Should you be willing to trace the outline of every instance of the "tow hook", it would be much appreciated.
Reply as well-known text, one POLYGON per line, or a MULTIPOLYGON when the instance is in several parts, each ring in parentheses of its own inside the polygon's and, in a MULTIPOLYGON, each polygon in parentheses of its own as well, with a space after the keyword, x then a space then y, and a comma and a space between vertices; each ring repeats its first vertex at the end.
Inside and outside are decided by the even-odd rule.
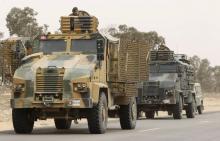
POLYGON ((44 106, 46 107, 50 107, 51 105, 51 103, 47 102, 43 102, 44 106))

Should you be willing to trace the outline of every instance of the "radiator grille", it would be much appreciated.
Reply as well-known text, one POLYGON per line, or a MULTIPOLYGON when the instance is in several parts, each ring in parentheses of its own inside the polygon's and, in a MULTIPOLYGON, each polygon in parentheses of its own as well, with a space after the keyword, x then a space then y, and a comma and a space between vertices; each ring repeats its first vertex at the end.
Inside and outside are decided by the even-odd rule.
POLYGON ((159 86, 159 82, 158 81, 154 82, 148 81, 150 82, 147 82, 144 86, 144 94, 148 96, 153 96, 151 95, 155 96, 153 95, 159 95, 160 90, 159 86))
POLYGON ((57 69, 43 69, 45 70, 38 69, 36 77, 36 92, 39 93, 62 93, 63 91, 63 76, 64 72, 61 68, 61 70, 57 69))
POLYGON ((149 86, 144 88, 145 94, 150 96, 151 95, 159 95, 159 87, 155 86, 149 86))

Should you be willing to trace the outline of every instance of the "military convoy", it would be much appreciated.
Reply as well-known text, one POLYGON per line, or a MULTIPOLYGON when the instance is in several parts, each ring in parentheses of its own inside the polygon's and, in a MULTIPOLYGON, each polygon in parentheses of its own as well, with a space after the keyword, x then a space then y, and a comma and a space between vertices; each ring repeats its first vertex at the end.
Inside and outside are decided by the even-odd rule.
MULTIPOLYGON (((11 101, 13 126, 16 133, 31 133, 33 129, 35 121, 39 120, 54 119, 56 129, 70 129, 73 119, 76 124, 79 119, 86 118, 88 122, 89 132, 95 134, 101 134, 106 132, 108 117, 120 117, 120 124, 122 129, 134 129, 136 125, 137 113, 143 110, 148 118, 153 118, 156 111, 165 110, 174 116, 175 120, 182 118, 182 110, 185 109, 189 118, 193 118, 195 114, 196 93, 193 90, 193 68, 186 59, 184 55, 178 56, 171 51, 163 50, 151 51, 149 61, 149 52, 152 46, 145 41, 139 40, 131 40, 123 37, 118 39, 98 31, 98 19, 88 14, 77 16, 65 16, 61 17, 61 29, 62 33, 41 35, 38 38, 39 44, 37 53, 30 54, 26 56, 19 62, 19 66, 14 73, 13 80, 13 91, 11 101)), ((198 110, 203 108, 201 99, 198 106, 198 110)))
POLYGON ((150 52, 149 71, 149 79, 145 81, 140 82, 138 86, 138 112, 145 111, 145 116, 150 119, 154 118, 156 112, 161 111, 168 111, 168 114, 173 116, 174 119, 182 119, 182 111, 185 110, 187 118, 194 118, 198 107, 199 113, 203 110, 201 91, 197 88, 198 84, 194 82, 194 74, 193 68, 185 55, 181 54, 176 54, 168 49, 163 49, 159 48, 158 50, 153 50, 150 52), (200 94, 197 92, 200 91, 200 94))

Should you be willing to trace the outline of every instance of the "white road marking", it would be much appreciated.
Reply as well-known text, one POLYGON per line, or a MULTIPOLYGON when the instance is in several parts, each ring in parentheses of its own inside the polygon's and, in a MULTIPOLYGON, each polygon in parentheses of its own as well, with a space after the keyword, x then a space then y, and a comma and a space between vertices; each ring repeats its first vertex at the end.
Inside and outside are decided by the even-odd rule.
POLYGON ((210 123, 212 121, 205 120, 203 121, 198 122, 201 124, 210 123))
POLYGON ((161 128, 151 128, 153 129, 142 130, 138 131, 141 133, 146 132, 159 130, 161 128))

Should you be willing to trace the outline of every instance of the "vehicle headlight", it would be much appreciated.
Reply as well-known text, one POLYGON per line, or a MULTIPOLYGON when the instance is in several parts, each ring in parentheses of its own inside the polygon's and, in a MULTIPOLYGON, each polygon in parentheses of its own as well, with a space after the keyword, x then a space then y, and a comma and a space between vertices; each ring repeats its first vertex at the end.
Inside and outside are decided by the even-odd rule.
POLYGON ((88 91, 88 87, 86 83, 74 83, 73 86, 73 90, 77 92, 87 92, 88 91))

